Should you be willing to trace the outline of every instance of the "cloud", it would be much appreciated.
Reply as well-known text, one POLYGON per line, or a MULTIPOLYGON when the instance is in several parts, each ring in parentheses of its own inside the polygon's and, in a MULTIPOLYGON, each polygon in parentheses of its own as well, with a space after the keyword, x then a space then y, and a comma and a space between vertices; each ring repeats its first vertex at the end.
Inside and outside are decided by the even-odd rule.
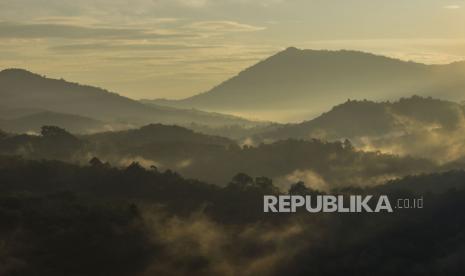
POLYGON ((106 43, 92 43, 72 44, 56 46, 50 47, 49 50, 60 52, 70 52, 87 51, 91 52, 100 51, 149 51, 176 50, 188 50, 197 49, 214 48, 214 46, 175 44, 166 44, 144 43, 106 43))
POLYGON ((187 159, 183 160, 177 163, 176 166, 179 169, 183 169, 191 166, 193 162, 193 160, 191 159, 187 159))
POLYGON ((255 26, 240 23, 233 21, 198 21, 200 22, 195 22, 188 25, 187 28, 196 30, 200 31, 215 32, 252 32, 264 30, 267 28, 263 27, 255 26))
POLYGON ((465 115, 461 107, 455 106, 452 111, 457 122, 453 127, 448 127, 442 124, 435 122, 424 122, 402 115, 391 113, 397 124, 403 126, 403 131, 396 135, 389 134, 381 137, 364 137, 359 141, 361 150, 378 150, 385 153, 395 154, 403 156, 412 156, 430 159, 442 164, 454 161, 464 157, 465 147, 465 142, 463 138, 465 134, 465 115))
MULTIPOLYGON (((88 26, 92 24, 97 24, 101 23, 99 19, 83 16, 46 16, 44 17, 39 17, 32 20, 31 24, 60 24, 67 25, 84 26, 88 26)), ((25 23, 27 22, 22 22, 25 23)))
POLYGON ((459 5, 447 5, 442 8, 446 9, 459 9, 462 7, 459 5))
POLYGON ((289 189, 291 185, 296 183, 300 181, 303 181, 307 187, 317 190, 322 191, 330 191, 330 185, 326 182, 322 176, 312 170, 308 169, 309 170, 296 170, 291 173, 287 175, 282 179, 277 182, 281 182, 281 187, 285 192, 289 189))
POLYGON ((242 275, 272 275, 275 270, 288 261, 309 244, 307 240, 317 232, 305 233, 307 225, 302 225, 297 221, 291 221, 283 225, 274 225, 259 223, 238 227, 226 227, 212 219, 202 212, 193 212, 189 217, 168 217, 158 210, 151 210, 145 209, 144 215, 148 228, 152 233, 153 241, 157 244, 161 244, 165 251, 154 259, 152 264, 140 275, 146 276, 153 275, 223 275, 227 276, 242 275))
POLYGON ((120 28, 98 27, 92 27, 75 25, 59 24, 25 24, 9 22, 0 22, 0 38, 56 38, 79 39, 157 39, 183 37, 192 37, 192 34, 164 33, 157 33, 151 30, 134 28, 120 28))
POLYGON ((119 165, 125 167, 129 166, 130 165, 135 162, 139 164, 141 166, 147 169, 149 169, 152 167, 150 166, 155 166, 158 168, 164 167, 163 166, 163 164, 154 160, 147 159, 143 157, 139 156, 134 156, 136 157, 130 157, 124 158, 119 160, 119 165))
POLYGON ((318 40, 308 41, 298 46, 302 48, 338 50, 341 49, 357 49, 363 51, 384 55, 407 61, 412 61, 429 64, 445 64, 465 59, 465 40, 458 38, 409 38, 407 39, 367 39, 345 40, 318 40))
POLYGON ((177 3, 184 6, 196 8, 203 7, 210 1, 207 0, 177 0, 177 3))

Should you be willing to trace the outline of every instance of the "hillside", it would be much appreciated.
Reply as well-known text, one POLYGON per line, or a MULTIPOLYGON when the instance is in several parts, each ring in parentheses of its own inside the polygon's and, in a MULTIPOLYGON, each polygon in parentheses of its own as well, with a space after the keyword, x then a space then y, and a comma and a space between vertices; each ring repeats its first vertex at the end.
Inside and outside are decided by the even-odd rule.
POLYGON ((83 136, 87 140, 108 145, 124 145, 130 147, 136 147, 147 146, 151 144, 161 143, 168 144, 180 144, 185 143, 223 146, 227 146, 234 143, 234 142, 226 138, 215 136, 204 135, 182 127, 157 124, 152 124, 140 128, 115 132, 106 132, 83 136))
POLYGON ((142 125, 150 123, 189 124, 193 122, 215 125, 236 124, 255 124, 249 121, 232 116, 191 110, 184 110, 154 105, 149 106, 100 88, 72 83, 62 80, 51 79, 20 69, 8 69, 0 72, 0 96, 2 100, 1 104, 9 109, 30 110, 39 110, 83 116, 102 121, 113 123, 133 125, 142 125))
POLYGON ((409 98, 401 98, 400 100, 392 102, 377 102, 365 100, 360 101, 356 100, 349 100, 342 104, 337 105, 327 112, 326 112, 314 119, 297 124, 288 124, 271 131, 256 135, 262 139, 277 140, 291 138, 298 138, 307 139, 316 137, 330 139, 336 139, 347 138, 351 139, 364 136, 380 136, 389 134, 395 132, 407 132, 416 125, 431 126, 435 126, 447 129, 451 129, 459 127, 465 114, 465 107, 457 103, 430 98, 425 98, 417 96, 413 96, 409 98))
POLYGON ((81 133, 101 131, 105 130, 105 124, 97 120, 77 115, 73 115, 53 112, 43 111, 44 112, 39 112, 13 119, 8 119, 0 120, 0 128, 6 131, 14 133, 39 132, 42 126, 47 125, 52 125, 68 129, 71 133, 81 133))
POLYGON ((392 102, 354 101, 350 100, 334 107, 329 111, 312 120, 296 124, 288 124, 269 131, 263 132, 254 136, 254 143, 265 141, 269 142, 289 138, 310 140, 316 138, 331 140, 350 139, 357 147, 367 150, 378 150, 394 154, 409 155, 445 162, 449 162, 462 157, 462 149, 465 149, 465 143, 462 138, 465 131, 465 106, 454 102, 416 96, 405 98, 392 102))
POLYGON ((127 166, 136 161, 146 168, 155 166, 160 170, 174 170, 187 177, 222 185, 226 185, 232 176, 240 172, 255 176, 266 176, 276 181, 277 185, 283 188, 299 180, 307 180, 312 187, 325 190, 337 187, 378 185, 386 180, 407 175, 433 171, 437 167, 431 161, 417 158, 400 157, 372 152, 357 151, 348 143, 335 142, 286 140, 270 144, 264 144, 254 147, 246 146, 242 148, 232 141, 225 138, 200 134, 178 126, 150 125, 137 129, 88 135, 74 136, 59 128, 51 127, 43 129, 40 136, 26 135, 11 135, 0 139, 0 155, 18 155, 32 159, 53 159, 83 164, 87 164, 91 158, 96 157, 115 166, 127 166))
POLYGON ((153 102, 162 104, 180 107, 193 107, 208 110, 214 110, 254 112, 264 111, 275 112, 286 111, 291 112, 300 110, 306 114, 321 112, 349 98, 378 100, 385 99, 392 99, 407 95, 415 94, 437 96, 454 100, 463 100, 462 92, 465 87, 465 63, 455 63, 447 65, 428 65, 394 59, 362 52, 352 51, 301 50, 291 47, 268 58, 241 72, 236 76, 220 84, 209 91, 189 98, 177 101, 159 100, 153 102))

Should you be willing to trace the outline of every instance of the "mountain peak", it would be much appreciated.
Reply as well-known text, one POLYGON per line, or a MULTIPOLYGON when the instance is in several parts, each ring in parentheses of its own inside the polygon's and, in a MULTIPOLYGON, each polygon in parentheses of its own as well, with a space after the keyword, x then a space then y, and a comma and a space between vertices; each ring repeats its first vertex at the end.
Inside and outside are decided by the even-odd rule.
POLYGON ((301 51, 301 50, 295 47, 292 46, 287 48, 282 52, 297 52, 301 51))
POLYGON ((1 71, 0 72, 0 76, 11 77, 41 77, 40 75, 36 74, 24 69, 18 68, 9 68, 1 71))

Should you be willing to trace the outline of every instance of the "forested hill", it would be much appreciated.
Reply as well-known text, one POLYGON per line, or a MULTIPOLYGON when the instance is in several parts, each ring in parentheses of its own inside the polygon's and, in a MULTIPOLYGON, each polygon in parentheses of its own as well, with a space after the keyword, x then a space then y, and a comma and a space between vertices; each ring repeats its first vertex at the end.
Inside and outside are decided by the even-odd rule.
POLYGON ((416 127, 423 127, 428 126, 447 129, 454 129, 460 127, 463 123, 465 112, 465 106, 454 102, 417 96, 408 97, 393 101, 377 102, 365 100, 349 100, 336 106, 314 119, 297 124, 289 124, 258 135, 261 139, 275 140, 291 138, 296 138, 309 139, 317 137, 328 139, 336 139, 347 138, 351 139, 364 136, 378 136, 390 134, 396 132, 408 132, 416 127))

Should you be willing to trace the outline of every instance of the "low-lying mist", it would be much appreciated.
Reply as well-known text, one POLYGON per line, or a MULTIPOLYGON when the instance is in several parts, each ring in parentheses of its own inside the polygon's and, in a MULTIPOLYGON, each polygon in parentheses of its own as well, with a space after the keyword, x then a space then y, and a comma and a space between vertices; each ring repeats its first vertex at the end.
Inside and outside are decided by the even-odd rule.
POLYGON ((322 193, 296 183, 287 191, 280 192, 270 179, 262 178, 254 179, 244 174, 236 174, 224 188, 184 178, 170 171, 147 170, 134 163, 125 168, 118 169, 96 161, 85 167, 54 161, 31 161, 19 158, 0 157, 0 237, 2 241, 0 271, 4 275, 127 275, 281 275, 288 273, 295 275, 338 275, 352 273, 391 275, 402 264, 402 275, 421 275, 429 271, 439 274, 457 275, 462 268, 464 219, 463 213, 455 211, 464 207, 464 171, 456 171, 440 174, 427 174, 388 182, 376 188, 337 191, 331 190, 331 194, 387 194, 391 199, 424 196, 425 208, 420 210, 403 210, 388 214, 347 214, 298 212, 284 214, 262 213, 263 194, 296 194, 316 195, 322 193))

